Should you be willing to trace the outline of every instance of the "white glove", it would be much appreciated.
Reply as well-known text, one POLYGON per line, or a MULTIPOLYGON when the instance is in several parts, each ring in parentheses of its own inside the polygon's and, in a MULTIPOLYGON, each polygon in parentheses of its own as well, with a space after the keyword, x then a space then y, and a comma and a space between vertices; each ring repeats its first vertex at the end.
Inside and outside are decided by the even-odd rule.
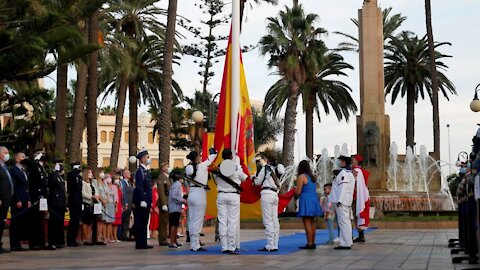
POLYGON ((164 205, 161 207, 162 211, 167 212, 168 212, 168 206, 166 205, 164 205))
POLYGON ((145 208, 147 208, 147 203, 145 201, 141 201, 140 206, 140 207, 145 208))

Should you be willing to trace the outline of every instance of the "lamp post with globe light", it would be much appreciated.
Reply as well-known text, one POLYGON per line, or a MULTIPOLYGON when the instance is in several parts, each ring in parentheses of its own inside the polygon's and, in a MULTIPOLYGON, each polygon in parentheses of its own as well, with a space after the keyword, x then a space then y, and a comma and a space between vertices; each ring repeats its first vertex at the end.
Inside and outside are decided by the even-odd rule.
POLYGON ((475 89, 475 92, 474 97, 470 104, 470 109, 474 112, 480 112, 480 101, 478 97, 478 92, 480 89, 480 84, 478 84, 475 89))
POLYGON ((194 146, 194 150, 198 153, 202 152, 201 151, 202 145, 202 138, 204 131, 203 126, 204 118, 204 114, 200 111, 196 111, 192 113, 192 117, 191 118, 193 121, 195 125, 194 146))

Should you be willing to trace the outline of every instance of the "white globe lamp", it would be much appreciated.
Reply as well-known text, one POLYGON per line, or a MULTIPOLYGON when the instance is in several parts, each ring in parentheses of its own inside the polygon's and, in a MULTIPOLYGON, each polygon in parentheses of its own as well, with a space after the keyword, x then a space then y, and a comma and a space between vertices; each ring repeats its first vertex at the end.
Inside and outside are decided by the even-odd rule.
POLYGON ((136 163, 137 159, 135 156, 130 156, 129 159, 129 163, 134 164, 136 163))
POLYGON ((204 114, 200 111, 197 111, 193 112, 192 116, 192 120, 196 123, 198 124, 203 122, 204 118, 204 114))

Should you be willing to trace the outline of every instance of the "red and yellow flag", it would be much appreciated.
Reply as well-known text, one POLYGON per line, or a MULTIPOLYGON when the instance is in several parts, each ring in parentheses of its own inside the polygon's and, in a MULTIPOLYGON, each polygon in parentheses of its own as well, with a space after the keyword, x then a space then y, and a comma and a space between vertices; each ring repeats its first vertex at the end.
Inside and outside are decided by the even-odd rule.
MULTIPOLYGON (((243 63, 240 56, 240 95, 236 95, 240 97, 238 111, 232 111, 232 62, 231 35, 228 44, 224 69, 218 110, 213 145, 219 155, 215 162, 218 166, 222 162, 221 154, 224 149, 229 148, 233 150, 240 159, 243 170, 249 176, 256 174, 253 116, 248 91, 243 63), (232 132, 236 132, 237 143, 232 147, 232 132), (232 113, 238 114, 237 123, 231 123, 232 113)), ((243 191, 241 194, 241 219, 250 218, 261 217, 260 200, 260 188, 252 186, 252 180, 249 178, 246 182, 242 183, 243 191)), ((207 202, 207 215, 216 216, 216 186, 208 193, 207 202)), ((204 147, 210 143, 212 139, 211 135, 204 136, 204 147)))

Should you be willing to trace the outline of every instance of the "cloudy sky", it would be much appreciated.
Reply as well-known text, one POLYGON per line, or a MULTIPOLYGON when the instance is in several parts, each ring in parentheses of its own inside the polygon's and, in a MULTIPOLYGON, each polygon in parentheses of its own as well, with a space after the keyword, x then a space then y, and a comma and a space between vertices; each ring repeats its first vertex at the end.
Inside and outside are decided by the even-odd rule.
MULTIPOLYGON (((460 1, 432 0, 434 34, 435 40, 452 42, 452 46, 441 48, 442 52, 454 56, 444 62, 450 67, 446 75, 454 82, 459 96, 453 96, 448 103, 443 97, 440 101, 441 140, 442 160, 449 162, 449 143, 446 125, 450 123, 451 151, 450 160, 454 163, 459 152, 470 149, 471 139, 477 128, 476 124, 480 119, 480 114, 473 113, 469 108, 475 87, 480 81, 480 68, 476 62, 480 59, 480 51, 478 47, 478 14, 480 14, 480 1, 460 1)), ((327 29, 330 33, 326 40, 328 46, 334 49, 343 38, 331 32, 338 31, 355 34, 357 29, 349 19, 357 16, 357 11, 362 5, 363 0, 299 0, 306 12, 318 14, 320 18, 318 25, 327 29)), ((327 148, 331 154, 335 144, 347 143, 352 152, 356 152, 356 134, 354 117, 349 123, 338 123, 335 117, 322 115, 322 121, 315 123, 314 131, 315 153, 320 153, 323 148, 327 148)), ((243 55, 249 91, 251 99, 263 100, 267 90, 277 79, 267 68, 267 58, 260 57, 258 51, 254 50, 243 55)), ((279 0, 279 5, 275 7, 268 5, 254 6, 246 11, 246 18, 241 38, 242 44, 256 44, 265 33, 266 17, 274 16, 287 5, 291 6, 291 0, 279 0)), ((382 7, 393 7, 395 13, 402 13, 407 18, 400 30, 410 30, 421 36, 425 35, 424 0, 377 0, 382 7)), ((421 101, 416 106, 416 145, 426 145, 428 151, 433 151, 433 140, 431 104, 427 101, 421 101)), ((201 90, 200 77, 196 74, 199 70, 192 57, 184 56, 180 62, 180 66, 174 66, 175 78, 186 95, 191 95, 196 89, 201 90)), ((405 100, 399 99, 394 106, 387 102, 386 113, 391 117, 391 139, 397 143, 401 153, 405 146, 405 119, 406 113, 405 100)), ((345 60, 355 67, 344 80, 353 90, 353 96, 359 106, 359 82, 358 55, 354 53, 344 53, 345 60)), ((205 18, 193 4, 198 0, 180 0, 178 6, 180 15, 190 19, 194 23, 205 18)), ((299 108, 297 123, 298 134, 297 139, 296 155, 304 157, 305 131, 304 118, 299 108)), ((214 66, 215 75, 209 88, 212 93, 219 93, 224 59, 220 58, 220 63, 214 66)), ((218 29, 217 34, 225 35, 228 31, 228 25, 218 29)), ((183 44, 192 43, 191 37, 187 33, 185 38, 179 41, 183 44)), ((157 4, 162 7, 166 7, 168 1, 162 0, 157 4)), ((47 85, 52 82, 46 81, 47 85)))

